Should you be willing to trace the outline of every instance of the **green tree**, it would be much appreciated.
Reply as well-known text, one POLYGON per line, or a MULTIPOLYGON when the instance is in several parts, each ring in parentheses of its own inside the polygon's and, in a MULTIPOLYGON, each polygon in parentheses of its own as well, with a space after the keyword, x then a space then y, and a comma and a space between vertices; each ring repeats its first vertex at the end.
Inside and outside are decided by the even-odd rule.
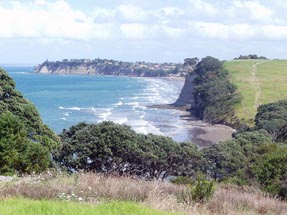
POLYGON ((246 167, 249 167, 249 163, 252 163, 260 154, 263 146, 270 143, 272 141, 270 136, 263 130, 259 130, 261 131, 245 132, 237 134, 234 139, 216 144, 202 150, 205 160, 205 172, 209 174, 213 178, 223 180, 235 175, 237 171, 241 170, 246 167))
POLYGON ((97 125, 81 123, 66 130, 61 135, 62 143, 60 148, 53 156, 59 165, 71 171, 76 171, 80 170, 89 171, 93 171, 110 174, 128 175, 132 175, 147 179, 164 179, 171 175, 191 175, 199 168, 199 164, 201 160, 201 154, 194 145, 187 143, 176 143, 171 138, 167 137, 150 134, 146 135, 140 134, 136 134, 130 127, 123 125, 119 125, 112 122, 104 122, 97 125))
POLYGON ((32 141, 27 137, 28 135, 23 123, 15 116, 9 112, 5 112, 0 115, 0 174, 8 174, 23 173, 40 172, 45 170, 49 166, 50 162, 49 152, 48 148, 37 143, 32 141))
POLYGON ((6 72, 0 68, 0 113, 8 111, 19 118, 19 119, 24 125, 27 131, 27 135, 30 140, 41 144, 49 148, 50 151, 57 147, 58 143, 59 143, 59 139, 56 134, 45 125, 44 125, 36 108, 32 103, 24 98, 21 93, 15 90, 15 83, 12 78, 8 76, 6 72))
POLYGON ((287 147, 278 145, 276 146, 270 147, 268 152, 266 152, 263 156, 259 157, 253 167, 257 181, 260 185, 262 189, 270 194, 281 197, 287 199, 287 147))
POLYGON ((258 129, 264 129, 272 136, 273 140, 278 141, 286 141, 287 123, 287 100, 281 100, 276 102, 262 105, 258 107, 258 112, 255 119, 256 127, 258 129))
POLYGON ((235 85, 231 84, 229 80, 228 72, 223 69, 223 64, 218 59, 211 57, 206 57, 201 60, 198 64, 194 72, 197 76, 194 81, 194 91, 193 95, 195 100, 195 112, 198 117, 212 123, 232 123, 234 116, 234 105, 240 101, 241 97, 236 91, 235 85))

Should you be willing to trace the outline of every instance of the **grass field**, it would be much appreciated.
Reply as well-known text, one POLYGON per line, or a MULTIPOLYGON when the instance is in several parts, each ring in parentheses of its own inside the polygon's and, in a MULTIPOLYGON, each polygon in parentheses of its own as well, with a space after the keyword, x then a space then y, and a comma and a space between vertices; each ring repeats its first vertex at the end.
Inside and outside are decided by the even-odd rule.
POLYGON ((256 114, 257 108, 259 105, 268 103, 287 98, 287 60, 274 60, 270 61, 266 60, 234 60, 230 61, 226 61, 224 65, 229 72, 231 76, 232 81, 237 87, 243 98, 241 104, 236 107, 236 116, 241 119, 250 124, 253 124, 253 121, 256 114))
POLYGON ((133 214, 142 215, 177 215, 174 213, 160 212, 140 205, 135 203, 127 202, 116 202, 104 203, 94 206, 89 204, 70 202, 57 201, 45 200, 30 200, 22 198, 18 198, 16 199, 8 199, 0 201, 0 214, 7 215, 135 215, 133 214))

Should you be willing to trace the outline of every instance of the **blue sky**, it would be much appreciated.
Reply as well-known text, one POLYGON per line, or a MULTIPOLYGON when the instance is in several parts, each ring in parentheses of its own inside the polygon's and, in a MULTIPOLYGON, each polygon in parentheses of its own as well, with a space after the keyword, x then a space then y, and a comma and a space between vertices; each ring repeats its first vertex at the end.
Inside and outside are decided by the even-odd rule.
POLYGON ((210 55, 223 59, 231 59, 242 54, 254 54, 262 55, 272 58, 287 58, 287 0, 281 0, 155 0, 151 1, 135 0, 40 0, 0 0, 0 64, 37 64, 47 59, 52 60, 60 60, 66 58, 104 58, 129 61, 180 62, 187 57, 202 57, 210 55))

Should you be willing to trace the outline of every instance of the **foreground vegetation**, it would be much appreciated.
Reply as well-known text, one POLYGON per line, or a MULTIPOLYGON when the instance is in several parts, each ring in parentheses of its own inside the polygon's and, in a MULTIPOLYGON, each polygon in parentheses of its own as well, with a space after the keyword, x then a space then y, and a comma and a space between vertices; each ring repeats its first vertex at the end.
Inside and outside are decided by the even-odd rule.
MULTIPOLYGON (((167 182, 149 181, 124 177, 117 177, 107 176, 89 173, 83 174, 75 174, 71 176, 46 172, 45 174, 32 176, 21 178, 12 182, 0 185, 0 198, 8 199, 0 202, 0 211, 11 209, 14 213, 9 214, 26 215, 23 211, 29 211, 32 215, 31 210, 43 210, 39 212, 46 214, 50 214, 47 212, 60 210, 65 212, 73 214, 83 208, 83 211, 93 211, 93 214, 124 214, 166 214, 156 211, 165 211, 189 215, 204 214, 222 215, 239 214, 287 214, 287 203, 263 194, 260 190, 246 186, 241 187, 228 184, 217 184, 215 192, 208 201, 200 203, 192 202, 187 205, 183 199, 183 190, 187 189, 185 186, 172 184, 167 182), (89 205, 100 205, 95 208, 89 205), (40 201, 30 201, 32 200, 42 200, 40 201), (77 204, 68 202, 77 202, 77 204), (90 203, 88 205, 83 203, 90 203)), ((59 214, 55 212, 53 214, 59 214)))
POLYGON ((229 71, 232 83, 234 83, 237 87, 242 96, 242 102, 236 106, 235 110, 235 114, 238 118, 243 120, 250 125, 254 125, 254 119, 259 105, 270 103, 287 98, 286 92, 287 88, 286 82, 287 82, 287 60, 274 60, 270 61, 262 59, 260 60, 238 60, 226 61, 224 64, 225 68, 229 71), (254 69, 254 65, 256 65, 256 72, 254 69))
POLYGON ((161 212, 139 205, 134 203, 124 202, 116 202, 102 203, 96 206, 88 204, 82 204, 70 202, 55 201, 45 200, 32 200, 20 198, 15 199, 7 199, 0 202, 0 210, 2 214, 9 215, 29 215, 33 214, 42 215, 54 215, 58 214, 65 215, 119 215, 134 215, 136 210, 136 215, 177 215, 174 213, 161 212))

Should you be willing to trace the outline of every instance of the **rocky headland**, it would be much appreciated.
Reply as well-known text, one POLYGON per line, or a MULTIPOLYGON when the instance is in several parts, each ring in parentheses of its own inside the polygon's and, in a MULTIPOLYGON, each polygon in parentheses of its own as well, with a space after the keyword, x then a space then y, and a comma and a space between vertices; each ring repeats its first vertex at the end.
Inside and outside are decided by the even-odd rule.
POLYGON ((88 59, 65 59, 61 61, 46 61, 34 67, 34 73, 51 74, 62 74, 85 75, 112 75, 121 76, 144 77, 156 77, 179 76, 184 76, 188 73, 188 68, 182 63, 160 63, 138 62, 126 62, 113 60, 101 59, 96 59, 92 60, 88 59))

